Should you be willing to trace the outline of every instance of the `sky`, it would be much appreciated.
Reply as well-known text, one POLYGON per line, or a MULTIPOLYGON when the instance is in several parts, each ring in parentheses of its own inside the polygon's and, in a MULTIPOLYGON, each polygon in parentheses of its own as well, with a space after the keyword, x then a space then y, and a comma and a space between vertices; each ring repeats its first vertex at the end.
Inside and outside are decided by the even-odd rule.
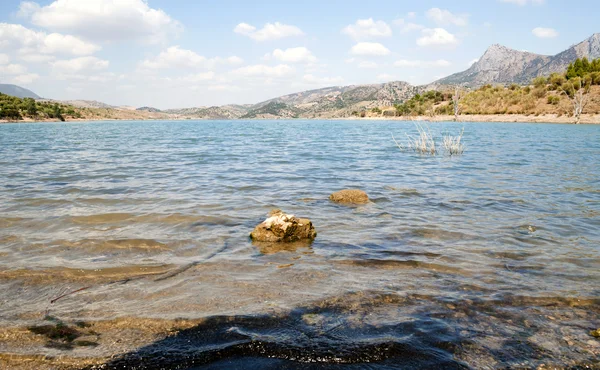
POLYGON ((493 44, 501 44, 517 50, 553 55, 600 31, 597 21, 599 6, 595 1, 535 0, 394 1, 314 0, 293 1, 211 0, 63 0, 29 1, 1 0, 0 5, 0 83, 11 83, 30 89, 42 97, 62 100, 87 99, 122 106, 151 106, 159 109, 255 103, 286 94, 330 86, 376 83, 401 80, 418 86, 466 69, 493 44))

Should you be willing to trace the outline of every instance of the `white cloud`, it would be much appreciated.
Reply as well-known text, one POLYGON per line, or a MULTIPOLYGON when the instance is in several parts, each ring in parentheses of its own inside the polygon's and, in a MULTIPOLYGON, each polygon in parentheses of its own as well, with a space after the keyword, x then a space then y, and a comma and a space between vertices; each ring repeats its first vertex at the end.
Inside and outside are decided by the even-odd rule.
POLYGON ((0 65, 0 74, 3 75, 18 75, 26 73, 27 69, 25 66, 18 64, 7 64, 5 65, 0 65))
POLYGON ((282 62, 293 63, 314 63, 318 60, 311 52, 310 50, 305 47, 297 47, 293 48, 289 48, 285 50, 279 49, 274 50, 271 55, 276 59, 282 62))
POLYGON ((57 33, 48 34, 44 32, 37 32, 17 24, 0 23, 0 47, 4 49, 12 49, 24 54, 58 54, 89 55, 101 49, 98 45, 84 41, 71 35, 65 35, 57 33))
POLYGON ((531 4, 540 5, 545 3, 545 0, 500 0, 501 2, 512 3, 517 5, 522 6, 529 4, 531 4))
POLYGON ((9 63, 10 59, 9 59, 8 55, 4 54, 0 54, 0 65, 4 65, 9 63))
POLYGON ((30 84, 39 78, 39 75, 34 73, 29 73, 27 74, 19 75, 12 78, 12 82, 19 85, 26 85, 30 84))
POLYGON ((363 61, 357 64, 359 68, 368 69, 373 69, 378 67, 378 64, 374 62, 370 61, 363 61))
POLYGON ((207 71, 209 72, 206 72, 190 75, 180 78, 180 81, 185 82, 190 82, 195 83, 213 80, 215 77, 215 73, 211 71, 207 71))
POLYGON ((410 22, 406 22, 405 19, 399 18, 401 19, 398 19, 394 20, 394 25, 398 26, 400 29, 400 33, 405 34, 405 33, 409 33, 415 31, 421 30, 425 28, 425 26, 418 24, 410 22))
POLYGON ((242 76, 247 77, 262 76, 271 77, 281 77, 292 74, 295 70, 291 67, 285 64, 280 64, 276 66, 271 66, 265 65, 259 64, 261 65, 253 65, 239 68, 230 72, 234 75, 242 76))
POLYGON ((422 37, 416 40, 417 45, 422 46, 454 46, 458 43, 458 39, 452 34, 442 28, 436 28, 432 29, 422 29, 422 37))
POLYGON ((67 72, 72 73, 77 73, 83 71, 96 71, 106 69, 109 65, 109 61, 100 59, 92 56, 85 57, 81 57, 67 60, 59 60, 52 63, 53 68, 67 72))
POLYGON ((333 85, 342 83, 344 81, 342 77, 317 77, 311 74, 305 74, 303 77, 303 81, 308 84, 319 85, 333 85))
POLYGON ((478 62, 479 60, 479 58, 477 58, 472 60, 468 63, 468 65, 469 67, 478 62))
POLYGON ((416 17, 416 12, 408 12, 407 14, 407 18, 411 19, 416 17))
POLYGON ((445 67, 452 65, 449 61, 442 59, 431 61, 409 60, 404 60, 399 60, 394 63, 395 68, 396 67, 419 68, 445 67))
POLYGON ((392 35, 392 31, 388 24, 383 21, 375 21, 371 18, 367 19, 361 19, 357 20, 355 24, 349 25, 342 29, 342 33, 347 35, 356 40, 360 40, 378 37, 388 37, 392 35))
POLYGON ((273 23, 267 23, 263 28, 259 30, 255 27, 246 23, 240 23, 234 28, 234 32, 251 38, 256 41, 267 41, 280 39, 293 36, 300 36, 304 35, 303 31, 299 28, 292 25, 288 25, 277 22, 273 23))
POLYGON ((367 42, 361 42, 354 45, 351 49, 351 54, 359 56, 385 56, 390 54, 390 50, 383 45, 379 43, 367 42))
POLYGON ((149 69, 159 69, 175 67, 175 68, 180 67, 191 68, 204 66, 206 61, 206 57, 200 55, 190 50, 182 49, 178 46, 172 46, 161 52, 158 56, 153 59, 147 59, 142 62, 142 67, 149 69))
POLYGON ((140 63, 140 67, 144 70, 151 70, 173 68, 213 68, 216 64, 239 65, 243 63, 243 59, 236 56, 231 56, 226 58, 216 57, 210 59, 200 55, 191 50, 183 49, 178 46, 173 46, 162 51, 159 55, 154 58, 145 60, 140 63))
POLYGON ((464 14, 454 14, 447 10, 438 8, 430 8, 426 13, 427 18, 431 20, 437 24, 443 26, 449 25, 462 26, 466 26, 468 22, 468 15, 464 14))
POLYGON ((225 59, 228 64, 233 65, 239 65, 244 63, 244 60, 241 58, 237 56, 231 56, 225 59))
POLYGON ((558 36, 559 34, 555 29, 549 28, 537 27, 532 30, 533 35, 534 35, 539 38, 554 38, 558 36))
POLYGON ((18 15, 29 18, 34 25, 50 30, 72 34, 100 42, 113 42, 125 40, 141 40, 151 43, 163 42, 171 37, 176 36, 183 30, 181 24, 159 9, 150 8, 145 0, 57 0, 44 7, 32 2, 22 2, 18 15))

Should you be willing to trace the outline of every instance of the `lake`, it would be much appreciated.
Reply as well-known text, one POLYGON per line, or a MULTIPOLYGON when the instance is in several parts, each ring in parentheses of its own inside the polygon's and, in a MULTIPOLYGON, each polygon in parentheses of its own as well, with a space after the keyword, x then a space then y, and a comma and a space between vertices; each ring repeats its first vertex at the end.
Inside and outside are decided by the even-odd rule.
POLYGON ((599 366, 600 342, 589 333, 600 326, 600 125, 431 123, 432 132, 457 134, 463 127, 466 150, 462 156, 431 156, 402 151, 394 144, 417 132, 413 123, 394 121, 293 121, 184 121, 0 124, 0 333, 0 361, 15 367, 22 361, 36 359, 41 366, 52 366, 102 368, 276 368, 533 368, 543 364, 561 366, 599 366), (312 220, 319 235, 311 245, 254 245, 247 235, 274 208, 312 220), (362 206, 345 206, 329 202, 330 193, 349 187, 366 190, 372 202, 362 206))

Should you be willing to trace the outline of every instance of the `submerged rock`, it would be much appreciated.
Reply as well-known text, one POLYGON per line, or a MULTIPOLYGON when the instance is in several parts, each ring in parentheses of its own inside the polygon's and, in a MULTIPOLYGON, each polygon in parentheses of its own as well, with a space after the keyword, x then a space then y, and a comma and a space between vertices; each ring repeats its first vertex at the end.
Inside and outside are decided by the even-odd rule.
POLYGON ((368 195, 364 191, 357 189, 345 189, 334 193, 330 195, 329 199, 334 202, 338 203, 349 204, 365 204, 369 202, 368 195))
POLYGON ((279 210, 276 210, 271 212, 269 217, 255 228, 250 234, 253 241, 275 243, 289 243, 304 240, 311 240, 315 238, 317 234, 315 229, 310 220, 298 218, 293 215, 288 215, 279 210))
POLYGON ((591 331, 590 334, 591 335, 597 338, 600 338, 600 327, 599 329, 591 331))

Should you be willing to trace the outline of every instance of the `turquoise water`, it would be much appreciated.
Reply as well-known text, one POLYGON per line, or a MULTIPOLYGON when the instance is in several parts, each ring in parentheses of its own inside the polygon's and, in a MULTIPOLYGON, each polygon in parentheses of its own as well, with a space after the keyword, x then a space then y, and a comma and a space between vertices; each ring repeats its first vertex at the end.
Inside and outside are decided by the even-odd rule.
MULTIPOLYGON (((0 326, 28 326, 40 321, 40 313, 49 311, 65 320, 108 320, 121 317, 210 319, 211 324, 131 351, 119 360, 126 364, 130 355, 156 353, 171 366, 189 367, 198 363, 220 366, 291 367, 309 364, 388 367, 486 367, 588 364, 598 358, 600 343, 587 333, 600 325, 600 126, 535 124, 431 123, 431 131, 458 133, 464 126, 466 150, 462 156, 425 156, 400 151, 392 141, 417 132, 410 122, 294 121, 159 121, 155 122, 125 122, 0 124, 0 326), (273 208, 311 219, 319 235, 310 247, 255 247, 247 235, 273 208), (329 202, 329 193, 346 188, 360 188, 368 193, 372 203, 351 208, 329 202), (49 304, 54 298, 81 288, 86 289, 49 304)), ((113 355, 101 340, 96 348, 77 349, 80 356, 113 355)), ((21 349, 25 353, 62 354, 60 348, 21 349)))

